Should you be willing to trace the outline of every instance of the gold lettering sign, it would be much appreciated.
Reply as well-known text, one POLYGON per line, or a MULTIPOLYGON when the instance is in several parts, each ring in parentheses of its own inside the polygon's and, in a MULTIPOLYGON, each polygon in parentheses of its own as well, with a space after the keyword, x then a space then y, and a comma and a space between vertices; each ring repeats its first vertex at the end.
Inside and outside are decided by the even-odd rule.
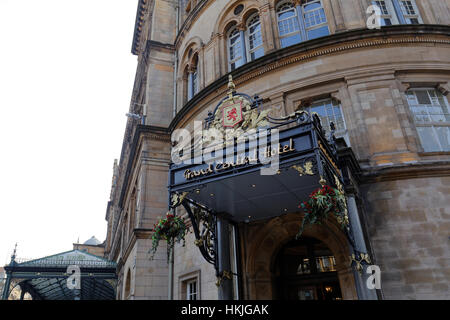
MULTIPOLYGON (((216 172, 220 172, 234 168, 251 164, 257 164, 258 160, 257 150, 255 150, 253 156, 237 157, 235 161, 231 162, 217 163, 215 166, 211 164, 205 169, 196 170, 192 170, 188 169, 184 171, 184 176, 186 180, 189 180, 198 177, 206 176, 216 172)), ((293 139, 291 138, 288 144, 284 145, 278 144, 278 146, 274 148, 268 147, 264 150, 264 154, 266 158, 270 158, 279 155, 295 151, 293 139)))

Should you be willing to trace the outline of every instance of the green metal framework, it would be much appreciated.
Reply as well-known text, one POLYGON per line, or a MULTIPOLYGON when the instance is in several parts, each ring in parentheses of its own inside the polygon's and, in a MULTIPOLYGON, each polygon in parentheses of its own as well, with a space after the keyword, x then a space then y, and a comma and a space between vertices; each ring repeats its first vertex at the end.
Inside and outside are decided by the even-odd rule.
POLYGON ((73 250, 42 258, 26 261, 16 260, 14 254, 9 265, 5 266, 5 270, 7 275, 3 292, 1 296, 3 300, 7 300, 13 290, 18 287, 21 289, 21 299, 23 299, 24 293, 29 293, 33 300, 114 300, 116 295, 116 286, 117 282, 116 267, 116 263, 107 260, 80 250, 73 250), (73 275, 69 268, 70 267, 80 268, 80 289, 71 289, 68 285, 68 279, 73 275))

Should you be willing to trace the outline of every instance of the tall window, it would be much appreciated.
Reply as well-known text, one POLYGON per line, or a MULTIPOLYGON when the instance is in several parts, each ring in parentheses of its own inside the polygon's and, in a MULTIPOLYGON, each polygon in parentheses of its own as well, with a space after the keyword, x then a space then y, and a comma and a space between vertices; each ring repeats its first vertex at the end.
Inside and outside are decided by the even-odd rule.
POLYGON ((429 152, 450 151, 450 121, 449 104, 446 98, 438 91, 434 89, 415 89, 407 92, 406 94, 409 106, 414 118, 415 125, 423 148, 425 152, 429 152))
POLYGON ((188 93, 188 100, 192 99, 192 98, 198 91, 198 58, 196 55, 193 60, 193 65, 188 71, 188 87, 187 85, 188 93))
POLYGON ((415 2, 414 0, 408 0, 406 1, 402 0, 400 1, 401 9, 401 13, 407 24, 417 24, 422 23, 420 15, 415 2))
POLYGON ((228 34, 228 57, 229 71, 231 71, 246 63, 258 58, 264 55, 263 41, 262 39, 260 18, 257 12, 249 18, 246 23, 246 32, 239 30, 236 26, 231 29, 228 34))
POLYGON ((328 35, 329 31, 325 14, 321 0, 306 0, 302 6, 303 15, 306 32, 307 36, 307 40, 313 39, 324 36, 328 35))
POLYGON ((197 66, 194 71, 192 73, 192 90, 194 96, 198 91, 198 71, 197 66))
POLYGON ((381 16, 380 17, 381 21, 380 25, 383 26, 389 26, 393 24, 398 24, 398 21, 395 12, 393 5, 392 7, 392 3, 390 0, 386 1, 382 0, 383 1, 373 1, 373 4, 376 5, 380 8, 381 12, 381 16))
POLYGON ((321 121, 322 126, 324 130, 328 133, 330 133, 331 129, 330 123, 333 122, 335 125, 336 130, 335 131, 336 136, 343 136, 346 132, 346 127, 340 104, 330 99, 323 100, 317 101, 305 109, 310 113, 317 113, 321 121))
POLYGON ((261 29, 260 18, 258 14, 255 14, 248 19, 246 33, 246 42, 248 62, 254 60, 264 55, 263 43, 261 33, 261 29))
POLYGON ((281 47, 285 47, 301 42, 300 28, 299 24, 299 20, 297 15, 297 11, 293 3, 289 2, 283 2, 278 5, 277 10, 278 27, 281 45, 281 47))
POLYGON ((186 285, 187 285, 186 290, 186 299, 189 300, 197 300, 197 281, 195 280, 191 280, 193 281, 188 281, 186 285))
POLYGON ((243 42, 241 38, 241 33, 237 27, 233 27, 229 33, 228 40, 229 62, 229 67, 230 71, 235 69, 244 64, 243 47, 243 42))
POLYGON ((418 24, 423 23, 416 5, 415 0, 379 0, 375 1, 371 1, 373 5, 377 5, 381 11, 381 26, 388 26, 394 24, 418 24))
POLYGON ((329 31, 324 9, 321 0, 304 0, 301 5, 294 6, 294 4, 290 1, 283 1, 278 4, 277 9, 278 28, 279 32, 281 47, 285 47, 304 41, 309 40, 328 35, 329 31))

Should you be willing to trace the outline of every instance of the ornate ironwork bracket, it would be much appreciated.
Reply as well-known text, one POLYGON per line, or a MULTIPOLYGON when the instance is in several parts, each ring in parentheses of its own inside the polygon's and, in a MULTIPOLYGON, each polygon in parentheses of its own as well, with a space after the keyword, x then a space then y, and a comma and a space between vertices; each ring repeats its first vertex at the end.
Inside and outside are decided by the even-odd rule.
POLYGON ((171 199, 171 207, 174 208, 180 205, 182 205, 186 211, 191 221, 195 237, 195 244, 199 249, 202 255, 206 261, 214 265, 217 271, 218 270, 217 261, 217 254, 216 250, 217 246, 216 225, 217 219, 214 213, 203 206, 190 199, 186 198, 187 194, 186 192, 182 193, 173 193, 171 199))
POLYGON ((230 271, 228 271, 224 270, 224 271, 220 273, 217 275, 217 279, 216 283, 215 283, 217 287, 220 287, 224 279, 232 280, 233 273, 230 271))

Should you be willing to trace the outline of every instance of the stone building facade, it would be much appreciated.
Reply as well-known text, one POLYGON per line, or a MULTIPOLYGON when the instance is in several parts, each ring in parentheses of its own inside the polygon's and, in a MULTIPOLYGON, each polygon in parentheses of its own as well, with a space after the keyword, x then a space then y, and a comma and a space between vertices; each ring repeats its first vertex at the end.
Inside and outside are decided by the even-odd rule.
POLYGON ((104 243, 102 243, 94 236, 92 236, 92 237, 83 243, 73 243, 73 250, 77 250, 84 251, 97 256, 102 257, 105 255, 105 250, 104 243))
MULTIPOLYGON (((241 299, 330 298, 323 290, 338 291, 332 298, 341 299, 450 299, 450 197, 450 1, 446 0, 344 0, 237 0, 139 0, 132 49, 139 60, 129 112, 138 115, 128 119, 119 163, 114 163, 111 194, 106 213, 108 225, 105 253, 109 259, 118 262, 117 299, 217 299, 219 291, 214 266, 205 261, 194 242, 194 233, 188 233, 185 246, 177 245, 174 251, 174 264, 168 264, 165 244, 161 243, 156 255, 150 260, 152 226, 167 212, 169 203, 168 182, 173 130, 183 128, 193 132, 195 120, 204 120, 227 93, 229 74, 234 78, 235 90, 262 98, 262 108, 274 117, 282 117, 300 110, 319 113, 325 131, 330 132, 330 121, 336 125, 335 137, 341 137, 357 159, 359 181, 351 188, 346 188, 349 203, 354 209, 365 247, 373 263, 381 268, 381 290, 362 293, 349 256, 349 244, 342 232, 330 223, 305 229, 303 242, 293 241, 303 216, 297 212, 286 212, 275 218, 237 223, 232 230, 240 241, 234 246, 236 275, 232 278, 233 297, 241 299), (368 8, 374 4, 379 6, 381 28, 368 29, 372 13, 368 8), (306 260, 314 264, 315 276, 304 277, 306 260), (318 266, 329 258, 331 265, 323 273, 318 266), (293 278, 298 285, 288 289, 285 280, 293 278), (309 260, 292 258, 308 251, 309 260), (327 285, 324 276, 330 276, 332 285, 327 285), (294 265, 297 271, 285 274, 294 265)), ((180 208, 178 214, 189 220, 180 208)))

